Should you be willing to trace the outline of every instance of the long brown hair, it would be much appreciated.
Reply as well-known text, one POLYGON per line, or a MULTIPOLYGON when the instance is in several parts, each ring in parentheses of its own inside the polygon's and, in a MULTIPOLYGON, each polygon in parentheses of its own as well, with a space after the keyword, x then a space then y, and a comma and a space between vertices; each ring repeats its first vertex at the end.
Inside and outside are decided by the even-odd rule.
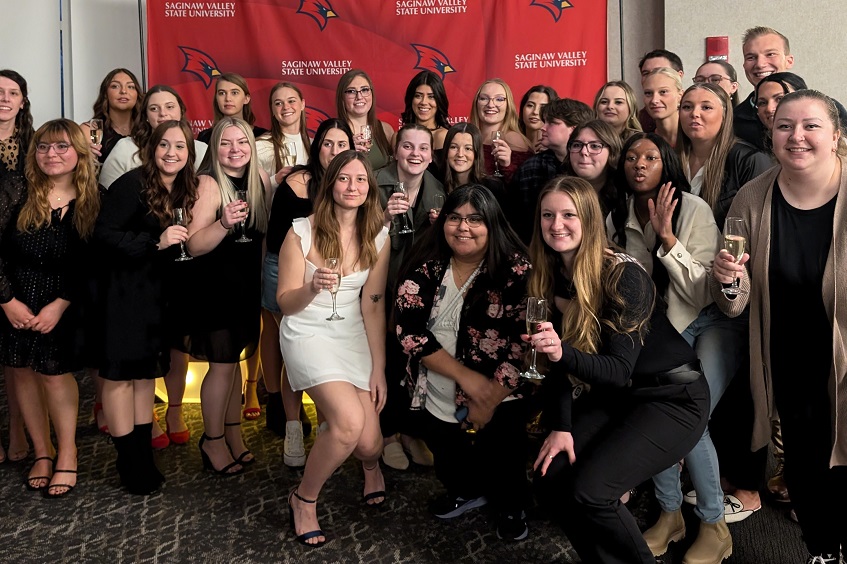
POLYGON ((145 147, 153 131, 153 126, 149 122, 147 118, 147 109, 152 95, 159 93, 168 93, 174 96, 180 109, 180 121, 188 123, 186 115, 186 107, 182 99, 176 91, 171 87, 167 85, 160 84, 152 87, 147 91, 143 97, 140 110, 133 124, 131 135, 132 139, 138 148, 139 157, 143 157, 143 147, 145 147))
POLYGON ((599 349, 601 328, 605 326, 619 333, 637 332, 644 336, 650 315, 634 315, 626 310, 626 304, 619 287, 624 269, 620 259, 605 252, 608 246, 603 217, 596 192, 589 182, 577 177, 561 176, 550 181, 540 193, 536 209, 532 240, 529 248, 530 260, 533 266, 528 285, 529 295, 547 298, 552 303, 554 299, 554 278, 562 268, 561 256, 544 242, 541 230, 541 212, 545 197, 553 193, 562 193, 570 197, 574 204, 582 227, 582 240, 574 258, 572 280, 575 295, 570 306, 563 314, 561 330, 562 339, 578 350, 588 353, 596 353, 599 349))
POLYGON ((191 219, 193 206, 197 198, 198 179, 194 165, 196 156, 192 130, 185 122, 171 120, 162 123, 155 129, 147 145, 144 149, 145 156, 142 168, 143 194, 150 209, 150 213, 156 217, 163 228, 171 224, 173 216, 173 208, 186 208, 186 225, 191 219), (155 158, 156 149, 168 130, 174 128, 179 128, 185 137, 188 154, 188 158, 182 170, 177 175, 169 192, 161 179, 160 171, 156 165, 155 158))
POLYGON ((246 79, 240 75, 235 73, 223 73, 218 76, 213 94, 213 106, 214 122, 216 123, 225 116, 218 105, 217 100, 217 90, 221 83, 225 81, 234 84, 244 92, 245 96, 251 96, 251 100, 243 104, 242 111, 242 119, 252 126, 255 122, 255 116, 252 111, 251 105, 252 99, 246 79))
MULTIPOLYGON (((686 90, 681 99, 680 108, 685 102, 686 95, 696 90, 705 90, 713 94, 718 100, 722 106, 722 123, 714 141, 709 158, 704 167, 704 173, 702 187, 699 195, 704 200, 714 209, 720 195, 724 181, 726 160, 730 150, 737 140, 733 130, 733 111, 729 96, 720 86, 709 83, 695 83, 686 90)), ((680 126, 678 134, 678 151, 683 170, 688 171, 692 146, 691 139, 686 135, 684 128, 680 126)))
POLYGON ((371 90, 371 106, 367 115, 367 122, 371 129, 373 140, 377 145, 382 153, 388 157, 392 155, 391 147, 382 125, 376 114, 376 93, 372 81, 365 71, 360 69, 351 69, 344 74, 338 81, 336 91, 336 105, 338 117, 349 124, 350 122, 345 103, 345 96, 344 92, 356 77, 361 77, 366 80, 371 90))
POLYGON ((144 94, 140 84, 135 75, 129 70, 125 68, 116 68, 109 72, 100 84, 98 95, 93 105, 93 118, 98 118, 103 120, 104 127, 105 131, 111 128, 110 106, 109 107, 108 91, 113 80, 116 75, 122 73, 130 77, 135 86, 136 94, 136 102, 131 111, 131 123, 134 123, 142 109, 144 94))
MULTIPOLYGON (((269 96, 269 108, 271 119, 271 129, 268 135, 272 143, 274 151, 274 165, 277 171, 284 167, 281 157, 282 148, 285 141, 285 136, 282 128, 282 124, 275 118, 274 107, 274 96, 277 91, 283 88, 288 88, 294 91, 300 99, 301 103, 303 100, 303 95, 300 89, 292 83, 288 82, 277 82, 271 89, 269 96)), ((305 105, 299 117, 299 133, 306 152, 310 152, 311 143, 308 134, 306 110, 305 105)))
POLYGON ((86 239, 92 234, 95 222, 100 209, 100 199, 92 155, 89 148, 89 141, 75 122, 65 119, 56 119, 43 124, 35 133, 26 156, 25 173, 28 185, 28 195, 18 217, 17 226, 19 231, 28 232, 42 228, 50 223, 52 210, 49 198, 49 193, 53 183, 37 164, 36 157, 36 145, 42 142, 55 142, 64 141, 66 135, 72 151, 77 153, 78 162, 73 174, 72 183, 76 190, 76 201, 73 220, 74 226, 81 238, 86 239))
POLYGON ((357 211, 356 227, 361 239, 358 264, 362 270, 369 268, 376 263, 378 256, 375 239, 383 227, 383 213, 379 198, 378 188, 372 169, 366 156, 356 150, 347 150, 335 156, 328 167, 323 177, 314 206, 315 226, 315 245, 322 257, 339 257, 343 260, 343 250, 340 238, 340 227, 335 212, 335 201, 333 197, 334 185, 343 167, 355 160, 362 163, 367 173, 369 187, 365 202, 357 211))
MULTIPOLYGON (((468 183, 480 183, 485 176, 482 134, 477 126, 468 122, 460 122, 450 127, 445 137, 443 148, 444 147, 445 161, 451 145, 455 136, 461 133, 470 134, 472 141, 474 156, 474 162, 469 172, 468 183)), ((449 162, 445 162, 444 188, 447 195, 459 187, 458 174, 449 166, 449 162)))

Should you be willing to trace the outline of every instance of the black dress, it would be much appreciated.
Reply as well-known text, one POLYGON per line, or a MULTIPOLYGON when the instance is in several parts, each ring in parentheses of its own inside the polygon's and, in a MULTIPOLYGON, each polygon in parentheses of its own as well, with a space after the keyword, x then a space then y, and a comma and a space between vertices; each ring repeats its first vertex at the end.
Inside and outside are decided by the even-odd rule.
MULTIPOLYGON (((261 278, 263 233, 247 225, 246 235, 252 241, 243 243, 235 241, 241 235, 238 228, 227 234, 217 247, 210 252, 191 261, 191 275, 180 283, 184 296, 174 304, 174 311, 184 308, 184 313, 178 314, 184 323, 186 330, 180 348, 195 358, 218 363, 234 363, 252 356, 256 351, 259 342, 261 311, 261 278)), ((247 173, 241 178, 228 177, 234 185, 234 190, 240 190, 246 181, 247 173)))
POLYGON ((100 376, 109 380, 123 381, 137 379, 150 379, 163 376, 169 368, 169 356, 164 336, 164 287, 180 250, 178 244, 159 252, 157 245, 164 229, 157 218, 152 214, 143 194, 142 168, 137 168, 124 174, 103 194, 101 210, 94 231, 98 260, 102 267, 98 289, 103 338, 99 352, 100 376))
POLYGON ((6 303, 14 298, 26 305, 37 315, 42 308, 60 298, 71 302, 52 331, 45 334, 32 330, 20 330, 13 328, 6 316, 0 316, 0 361, 3 365, 18 368, 30 368, 36 372, 48 375, 59 375, 82 369, 80 318, 76 301, 81 276, 77 264, 83 245, 73 223, 75 200, 69 202, 63 218, 61 209, 54 210, 48 225, 28 233, 18 231, 16 223, 20 211, 27 198, 27 188, 21 176, 10 176, 3 182, 0 209, 0 302, 6 303))

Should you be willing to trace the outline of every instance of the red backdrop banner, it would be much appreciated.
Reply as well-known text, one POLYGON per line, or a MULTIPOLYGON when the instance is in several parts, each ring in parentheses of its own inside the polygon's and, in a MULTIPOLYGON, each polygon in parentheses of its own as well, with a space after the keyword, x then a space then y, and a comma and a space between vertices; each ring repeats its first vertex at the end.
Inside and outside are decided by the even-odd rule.
POLYGON ((404 105, 403 96, 410 79, 423 68, 442 74, 450 104, 451 122, 467 120, 475 91, 487 78, 500 77, 510 85, 516 104, 527 89, 536 84, 550 85, 561 95, 590 103, 607 76, 607 4, 600 0, 239 0, 231 2, 192 2, 147 0, 147 54, 149 85, 165 83, 175 88, 183 98, 195 132, 211 126, 215 74, 234 71, 247 79, 258 126, 269 127, 268 95, 273 84, 281 80, 295 83, 302 89, 308 107, 310 131, 327 116, 335 116, 335 88, 340 75, 352 68, 361 68, 371 75, 379 117, 397 128, 404 105))

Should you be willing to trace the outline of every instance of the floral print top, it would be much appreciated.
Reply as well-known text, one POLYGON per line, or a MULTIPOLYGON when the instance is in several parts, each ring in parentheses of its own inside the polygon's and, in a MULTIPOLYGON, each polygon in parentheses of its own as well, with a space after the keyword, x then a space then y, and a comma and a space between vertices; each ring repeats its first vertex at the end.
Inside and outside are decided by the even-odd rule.
MULTIPOLYGON (((526 286, 531 266, 526 256, 516 253, 501 268, 509 270, 499 277, 492 277, 484 260, 478 274, 468 289, 461 312, 457 337, 456 357, 459 362, 513 390, 512 397, 523 397, 517 389, 522 385, 520 374, 524 366, 526 345, 519 337, 526 332, 526 286)), ((429 260, 413 271, 406 279, 399 282, 395 304, 396 334, 408 358, 406 372, 407 382, 412 398, 411 409, 423 409, 427 396, 426 369, 419 360, 442 348, 430 330, 430 320, 436 317, 439 304, 445 292, 444 277, 450 273, 449 260, 429 260)), ((467 404, 468 398, 457 385, 456 405, 467 404)))

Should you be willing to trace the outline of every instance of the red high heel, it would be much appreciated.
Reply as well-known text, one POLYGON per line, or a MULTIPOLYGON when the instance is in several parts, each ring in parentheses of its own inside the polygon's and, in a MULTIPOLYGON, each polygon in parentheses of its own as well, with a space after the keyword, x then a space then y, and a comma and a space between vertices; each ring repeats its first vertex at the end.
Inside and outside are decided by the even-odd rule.
POLYGON ((107 424, 100 426, 97 425, 98 415, 102 413, 102 403, 95 402, 93 409, 94 421, 95 426, 97 426, 99 431, 100 432, 107 435, 109 434, 109 429, 107 424))

